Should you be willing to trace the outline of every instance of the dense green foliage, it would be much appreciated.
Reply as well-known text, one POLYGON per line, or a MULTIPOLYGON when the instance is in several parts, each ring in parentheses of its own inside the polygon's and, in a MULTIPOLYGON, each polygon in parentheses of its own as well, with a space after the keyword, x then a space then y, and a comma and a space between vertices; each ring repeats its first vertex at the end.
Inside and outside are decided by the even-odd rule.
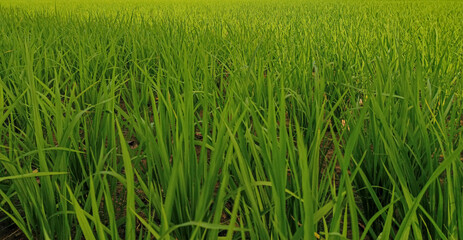
POLYGON ((120 2, 106 1, 7 1, 0 2, 0 181, 0 234, 8 234, 18 229, 29 239, 282 239, 463 239, 463 140, 463 2, 390 1, 386 2, 347 1, 278 3, 245 1, 178 3, 139 1, 120 2))

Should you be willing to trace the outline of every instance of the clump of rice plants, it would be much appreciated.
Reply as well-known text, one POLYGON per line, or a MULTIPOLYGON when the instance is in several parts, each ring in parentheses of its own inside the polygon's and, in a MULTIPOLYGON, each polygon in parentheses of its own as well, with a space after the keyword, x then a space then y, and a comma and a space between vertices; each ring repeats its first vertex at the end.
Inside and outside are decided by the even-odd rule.
POLYGON ((286 2, 245 0, 174 2, 150 0, 110 1, 45 0, 17 1, 4 0, 0 5, 0 239, 49 239, 463 239, 463 140, 463 3, 446 1, 292 1, 286 2))

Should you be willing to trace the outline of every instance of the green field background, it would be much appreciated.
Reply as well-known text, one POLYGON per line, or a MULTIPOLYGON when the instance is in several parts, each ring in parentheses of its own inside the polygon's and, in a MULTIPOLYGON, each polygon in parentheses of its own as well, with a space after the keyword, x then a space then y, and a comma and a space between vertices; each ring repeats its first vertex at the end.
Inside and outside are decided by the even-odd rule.
POLYGON ((125 1, 1 0, 0 5, 0 239, 463 239, 463 1, 243 1, 158 1, 136 0, 125 1))

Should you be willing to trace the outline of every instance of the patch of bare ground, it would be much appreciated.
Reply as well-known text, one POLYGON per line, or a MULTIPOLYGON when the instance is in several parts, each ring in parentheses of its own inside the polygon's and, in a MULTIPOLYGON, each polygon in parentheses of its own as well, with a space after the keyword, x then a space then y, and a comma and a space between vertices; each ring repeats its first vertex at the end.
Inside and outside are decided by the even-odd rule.
MULTIPOLYGON (((17 226, 12 223, 6 222, 2 222, 4 223, 0 223, 0 239, 3 240, 27 240, 27 238, 19 228, 17 228, 17 226)), ((0 216, 0 220, 2 217, 4 216, 0 216)))

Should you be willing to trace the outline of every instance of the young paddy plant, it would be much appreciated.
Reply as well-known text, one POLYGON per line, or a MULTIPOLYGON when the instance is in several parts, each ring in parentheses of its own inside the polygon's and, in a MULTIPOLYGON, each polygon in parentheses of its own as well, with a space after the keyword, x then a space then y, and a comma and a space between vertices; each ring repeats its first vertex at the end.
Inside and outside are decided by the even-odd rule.
POLYGON ((23 2, 2 1, 0 13, 0 234, 7 236, 20 232, 25 239, 417 239, 462 239, 463 211, 459 204, 462 197, 462 56, 462 4, 446 2, 307 2, 293 1, 288 3, 231 1, 223 3, 201 1, 190 3, 133 0, 129 3, 98 1, 65 4, 59 0, 52 6, 46 2, 26 10, 23 2))

